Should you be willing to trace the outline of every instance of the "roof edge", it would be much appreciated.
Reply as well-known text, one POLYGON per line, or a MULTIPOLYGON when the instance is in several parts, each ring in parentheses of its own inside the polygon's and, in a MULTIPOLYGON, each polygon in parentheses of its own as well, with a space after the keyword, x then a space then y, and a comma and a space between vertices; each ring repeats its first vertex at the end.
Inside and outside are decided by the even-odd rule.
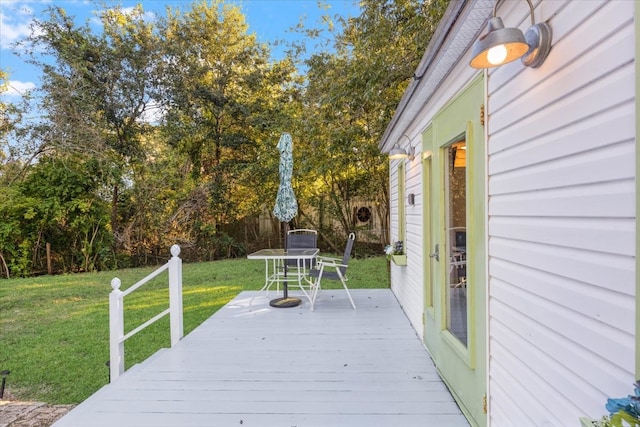
POLYGON ((384 133, 378 146, 382 152, 390 135, 394 131, 399 120, 421 82, 420 80, 426 75, 429 69, 440 49, 444 46, 454 27, 461 15, 463 10, 473 0, 452 0, 432 37, 416 70, 395 111, 393 116, 384 133))

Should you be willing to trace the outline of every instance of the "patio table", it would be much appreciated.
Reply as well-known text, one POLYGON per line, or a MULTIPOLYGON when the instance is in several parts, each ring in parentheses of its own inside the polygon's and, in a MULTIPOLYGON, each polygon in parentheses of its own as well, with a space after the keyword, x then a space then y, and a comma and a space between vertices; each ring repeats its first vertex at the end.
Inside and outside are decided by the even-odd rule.
POLYGON ((300 288, 308 299, 310 299, 309 295, 304 289, 302 282, 304 280, 309 284, 313 283, 303 273, 304 269, 305 261, 311 261, 316 257, 319 252, 319 248, 314 248, 296 249, 292 248, 287 250, 281 249, 263 249, 248 255, 247 259, 261 259, 265 260, 265 283, 261 291, 267 290, 273 284, 283 283, 283 297, 272 300, 269 304, 274 307, 291 307, 299 305, 302 301, 298 298, 290 298, 288 295, 288 282, 295 278, 298 282, 300 288), (293 277, 289 276, 286 265, 286 260, 293 260, 297 262, 297 271, 293 277))

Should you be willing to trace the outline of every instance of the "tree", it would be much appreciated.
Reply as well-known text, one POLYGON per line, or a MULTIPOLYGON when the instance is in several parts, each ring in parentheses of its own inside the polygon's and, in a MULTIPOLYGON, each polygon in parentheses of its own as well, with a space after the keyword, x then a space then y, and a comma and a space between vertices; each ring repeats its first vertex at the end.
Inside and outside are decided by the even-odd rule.
MULTIPOLYGON (((38 98, 42 119, 27 126, 19 120, 22 108, 0 103, 0 215, 7 219, 0 226, 0 271, 28 274, 42 268, 42 243, 49 242, 57 248, 56 258, 66 271, 152 263, 161 258, 171 244, 179 241, 189 259, 206 259, 241 254, 244 246, 258 235, 239 232, 232 226, 271 211, 278 185, 278 154, 275 146, 282 132, 291 132, 294 142, 294 187, 300 208, 296 223, 319 227, 324 245, 357 227, 354 204, 364 201, 380 210, 379 217, 388 218, 388 161, 376 147, 446 5, 446 1, 388 0, 363 0, 361 16, 347 20, 337 18, 340 27, 325 19, 336 43, 332 51, 317 52, 306 61, 307 76, 297 73, 303 45, 295 45, 283 60, 272 60, 268 47, 257 42, 238 7, 216 0, 195 2, 183 11, 168 8, 166 17, 147 22, 141 5, 130 11, 117 7, 100 11, 103 29, 95 34, 89 25, 79 26, 59 7, 50 8, 48 19, 34 22, 34 31, 20 47, 43 72, 42 97, 38 98)), ((322 32, 307 28, 310 34, 320 37, 322 32)))
POLYGON ((52 246, 57 271, 91 271, 105 266, 101 264, 110 243, 110 237, 106 226, 108 222, 108 205, 98 196, 101 186, 101 179, 96 161, 70 156, 61 159, 43 156, 30 169, 24 179, 10 186, 0 187, 0 215, 4 219, 0 227, 0 253, 4 253, 9 270, 15 275, 29 275, 47 270, 46 243, 52 246))
POLYGON ((360 4, 362 12, 358 17, 347 20, 339 19, 342 31, 335 35, 336 54, 322 53, 314 55, 307 61, 309 85, 305 95, 306 120, 305 127, 311 130, 314 141, 308 153, 309 163, 305 173, 315 172, 317 181, 317 197, 328 199, 330 211, 339 218, 345 234, 356 225, 351 204, 356 197, 371 201, 380 208, 380 216, 388 221, 389 213, 388 176, 388 161, 379 151, 377 146, 414 71, 417 67, 426 47, 448 4, 446 0, 419 1, 413 0, 362 0, 360 4))
MULTIPOLYGON (((9 193, 9 187, 22 170, 22 165, 20 161, 14 158, 11 152, 16 150, 11 146, 10 142, 20 137, 23 133, 22 125, 23 117, 23 112, 26 111, 25 106, 28 102, 27 95, 19 104, 8 102, 0 101, 0 194, 5 196, 4 199, 10 202, 9 193)), ((0 244, 0 276, 10 277, 10 270, 6 259, 9 255, 7 253, 8 245, 4 244, 0 244)), ((8 74, 0 69, 0 95, 6 93, 9 87, 8 74)), ((9 232, 11 227, 10 221, 6 221, 0 228, 0 236, 5 233, 9 232)))
MULTIPOLYGON (((7 144, 9 134, 11 133, 14 127, 15 120, 11 118, 11 105, 0 101, 0 164, 4 163, 4 162, 7 157, 7 153, 4 151, 7 144)), ((8 87, 7 73, 0 69, 0 95, 6 92, 8 87)))
MULTIPOLYGON (((13 163, 18 156, 16 142, 24 138, 27 133, 24 121, 25 112, 29 111, 30 93, 24 93, 19 101, 6 100, 8 101, 0 100, 0 178, 8 179, 6 167, 8 163, 13 163)), ((0 68, 0 96, 8 92, 9 88, 8 74, 0 68)))
POLYGON ((74 153, 95 158, 103 169, 105 182, 110 184, 111 212, 110 224, 114 235, 114 242, 125 245, 118 209, 120 188, 125 185, 133 164, 144 161, 143 137, 150 129, 146 116, 154 107, 152 101, 157 79, 155 72, 162 58, 153 26, 145 21, 142 7, 138 6, 127 13, 119 7, 103 11, 101 17, 104 28, 100 35, 94 35, 88 25, 79 28, 60 6, 49 8, 49 21, 34 21, 34 29, 25 46, 30 46, 31 61, 43 69, 43 83, 41 89, 44 93, 42 107, 47 114, 47 125, 43 129, 41 136, 44 145, 57 152, 74 153), (53 63, 39 58, 34 52, 44 53, 53 58, 53 63))
POLYGON ((188 157, 191 174, 195 184, 193 190, 180 209, 181 215, 191 218, 194 234, 200 233, 199 239, 213 240, 222 223, 227 224, 249 215, 256 215, 264 200, 260 197, 264 188, 277 179, 277 160, 264 160, 273 158, 271 144, 286 123, 289 111, 285 105, 298 97, 295 82, 295 68, 290 60, 269 62, 269 52, 266 47, 257 43, 255 35, 247 34, 247 24, 238 7, 225 4, 220 1, 194 3, 189 11, 170 10, 167 19, 162 22, 161 31, 165 37, 166 57, 163 87, 166 133, 172 148, 188 157))

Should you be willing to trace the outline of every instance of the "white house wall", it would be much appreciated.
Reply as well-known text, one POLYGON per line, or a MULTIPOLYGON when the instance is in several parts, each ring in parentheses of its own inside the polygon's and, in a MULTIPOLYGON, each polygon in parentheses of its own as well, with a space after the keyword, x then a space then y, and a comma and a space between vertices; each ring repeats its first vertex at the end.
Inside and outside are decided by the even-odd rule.
POLYGON ((422 277, 422 269, 420 260, 422 249, 420 243, 421 230, 417 227, 421 206, 418 188, 418 176, 415 171, 416 164, 419 168, 418 156, 413 162, 402 160, 392 161, 390 170, 391 222, 391 242, 399 241, 398 207, 399 203, 398 196, 398 163, 403 162, 405 166, 405 198, 403 202, 405 206, 405 235, 404 242, 408 260, 407 266, 397 266, 391 261, 391 287, 408 318, 417 333, 422 336, 424 330, 422 320, 422 315, 424 311, 424 294, 421 283, 422 277), (406 198, 411 193, 416 194, 416 200, 414 205, 408 205, 406 198))
MULTIPOLYGON (((489 386, 489 423, 492 427, 577 425, 578 416, 599 417, 605 413, 606 397, 622 397, 632 392, 635 366, 635 124, 634 1, 591 1, 540 1, 536 7, 536 22, 547 19, 553 30, 553 47, 547 61, 538 69, 525 68, 519 61, 488 71, 487 131, 488 137, 489 386)), ((508 26, 529 27, 528 9, 523 2, 505 2, 498 12, 508 26)))

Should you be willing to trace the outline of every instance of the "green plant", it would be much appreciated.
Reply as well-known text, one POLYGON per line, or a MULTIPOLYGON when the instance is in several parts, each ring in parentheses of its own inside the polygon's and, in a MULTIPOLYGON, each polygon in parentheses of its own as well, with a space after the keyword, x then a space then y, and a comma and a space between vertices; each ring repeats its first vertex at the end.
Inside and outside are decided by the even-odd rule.
POLYGON ((630 395, 620 398, 608 398, 605 407, 610 414, 604 416, 599 420, 590 421, 594 427, 640 427, 640 381, 634 382, 634 395, 630 395))
POLYGON ((610 412, 609 417, 609 422, 611 427, 640 427, 640 381, 636 381, 634 384, 634 395, 628 395, 627 397, 619 398, 610 398, 607 400, 606 409, 610 412))

